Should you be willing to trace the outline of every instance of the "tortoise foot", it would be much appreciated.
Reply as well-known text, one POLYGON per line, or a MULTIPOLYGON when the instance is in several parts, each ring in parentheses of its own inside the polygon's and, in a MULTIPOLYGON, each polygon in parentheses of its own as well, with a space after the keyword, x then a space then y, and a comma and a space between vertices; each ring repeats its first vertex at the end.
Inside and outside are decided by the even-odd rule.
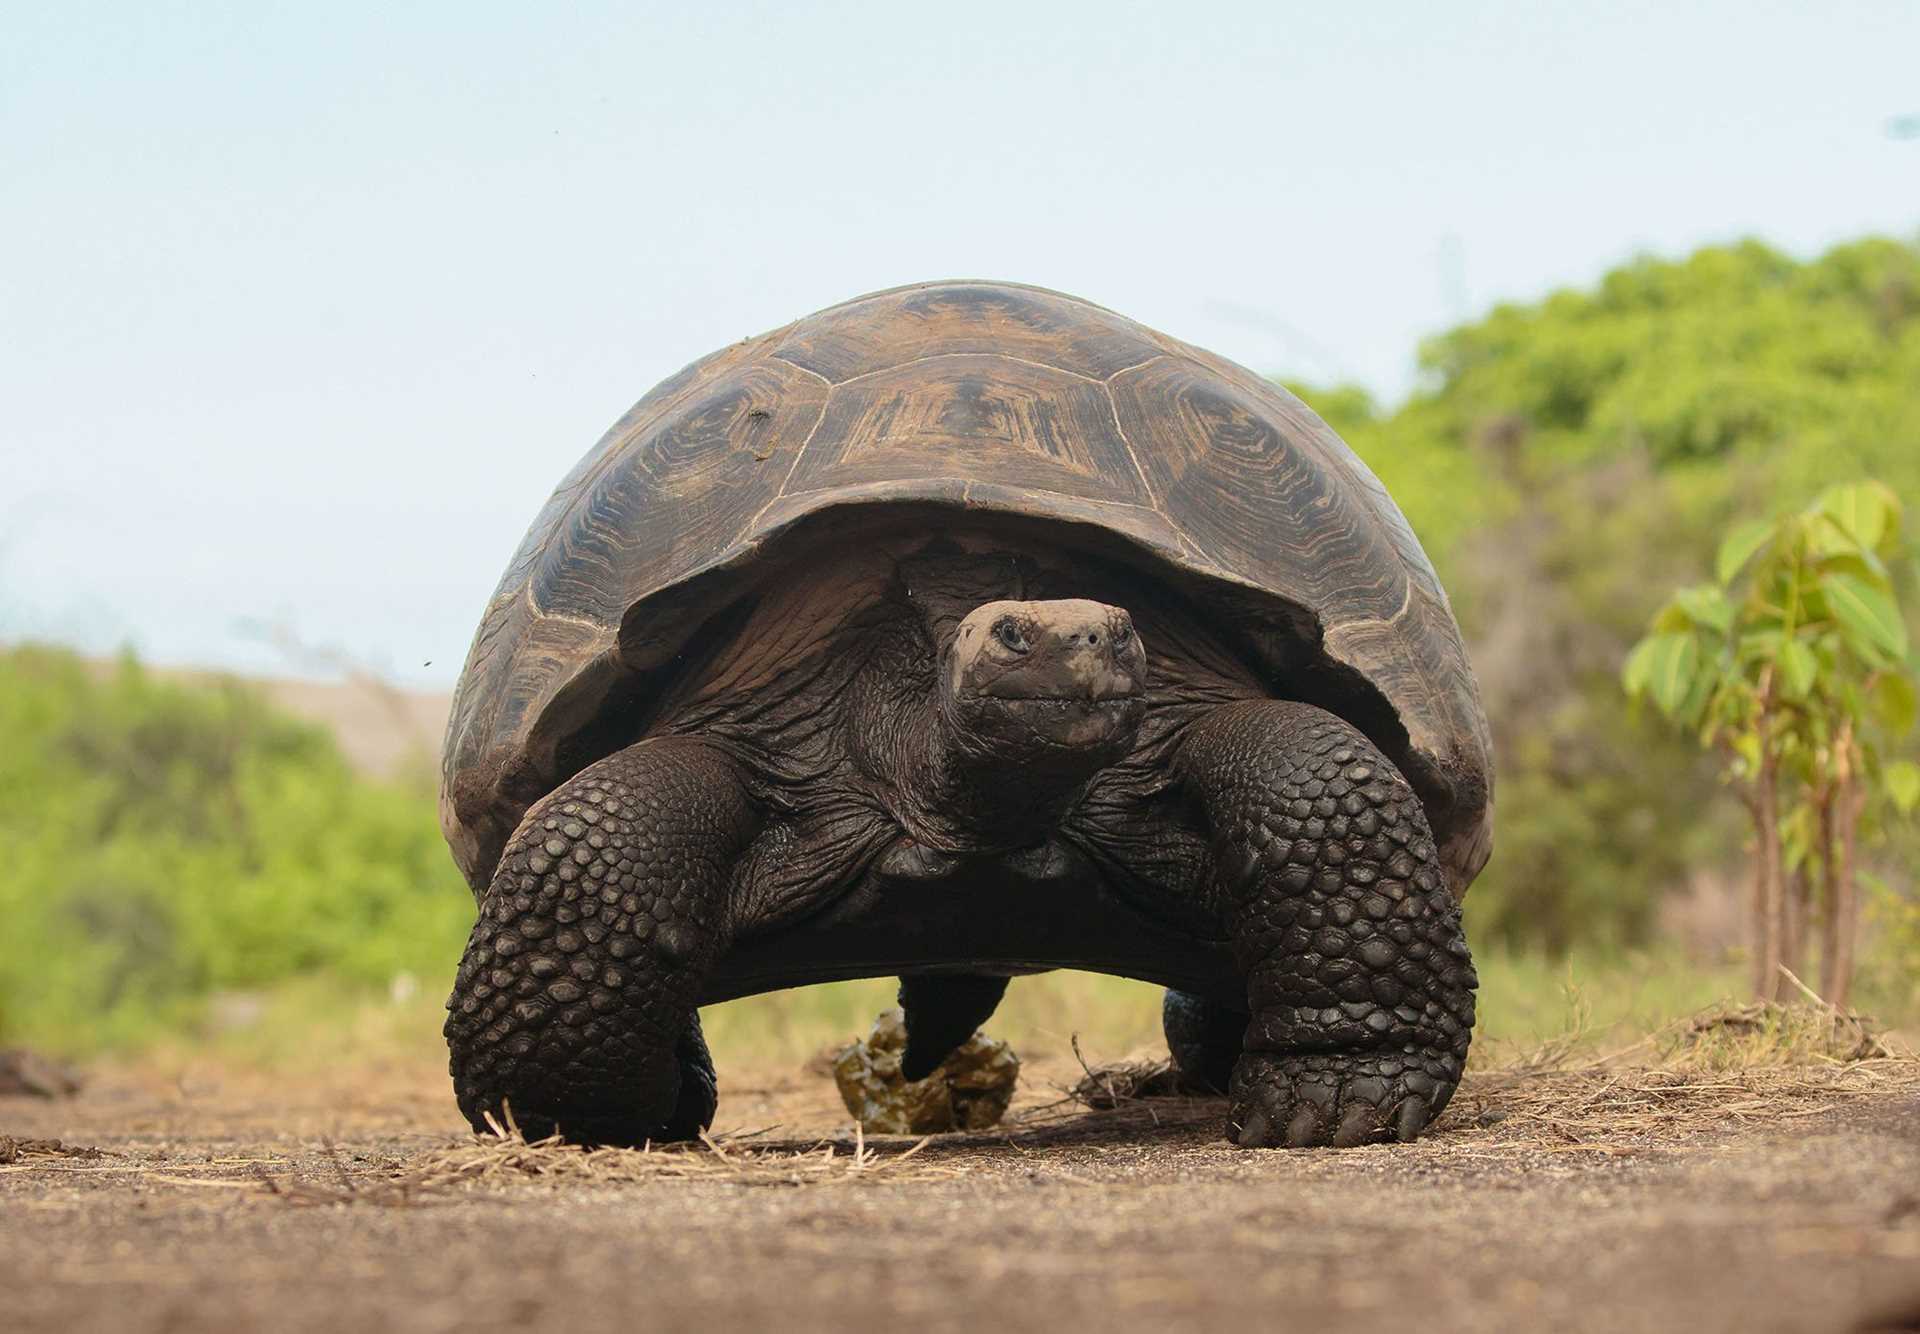
POLYGON ((1227 1138, 1241 1147, 1348 1147, 1375 1142, 1412 1140, 1437 1117, 1452 1095, 1460 1074, 1460 1060, 1445 1053, 1281 1056, 1268 1053, 1246 1053, 1237 1064, 1231 1083, 1227 1138))

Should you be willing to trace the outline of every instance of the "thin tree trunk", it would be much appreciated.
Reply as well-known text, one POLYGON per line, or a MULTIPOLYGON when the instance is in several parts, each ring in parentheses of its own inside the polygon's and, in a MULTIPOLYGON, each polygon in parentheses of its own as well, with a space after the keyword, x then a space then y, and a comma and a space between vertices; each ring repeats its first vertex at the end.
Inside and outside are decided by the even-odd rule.
POLYGON ((1801 962, 1813 919, 1813 883, 1811 865, 1805 862, 1793 872, 1786 882, 1785 911, 1780 950, 1782 966, 1798 975, 1802 973, 1801 962))
POLYGON ((1780 987, 1783 905, 1780 841, 1778 823, 1778 781, 1774 759, 1764 740, 1753 808, 1756 838, 1756 879, 1754 895, 1754 993, 1762 1001, 1775 999, 1780 987))
POLYGON ((1824 788, 1819 813, 1820 854, 1823 872, 1823 898, 1820 982, 1821 995, 1832 1004, 1839 968, 1839 945, 1842 929, 1840 870, 1834 813, 1837 801, 1844 800, 1844 793, 1838 792, 1835 780, 1829 779, 1824 788))
POLYGON ((1826 999, 1834 1006, 1844 1008, 1848 1003, 1854 966, 1854 949, 1857 933, 1858 899, 1855 875, 1855 859, 1858 823, 1866 803, 1866 794, 1859 782, 1859 756, 1855 750, 1850 723, 1842 727, 1839 749, 1841 769, 1836 800, 1838 831, 1833 900, 1830 909, 1834 922, 1834 971, 1823 979, 1826 999))
POLYGON ((1755 882, 1753 898, 1753 960, 1755 997, 1763 1001, 1774 999, 1781 985, 1780 970, 1784 905, 1778 802, 1778 757, 1775 751, 1772 723, 1772 670, 1764 670, 1757 694, 1756 738, 1759 763, 1755 777, 1751 811, 1755 825, 1755 882))

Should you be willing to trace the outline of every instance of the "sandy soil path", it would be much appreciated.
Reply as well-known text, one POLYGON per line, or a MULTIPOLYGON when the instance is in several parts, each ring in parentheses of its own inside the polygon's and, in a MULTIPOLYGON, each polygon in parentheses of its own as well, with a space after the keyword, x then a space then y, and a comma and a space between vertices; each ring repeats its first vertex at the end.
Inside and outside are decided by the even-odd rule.
POLYGON ((1910 1090, 1850 1087, 1762 1105, 1732 1089, 1724 1115, 1633 1119, 1648 1094, 1597 1078, 1566 1085, 1552 1111, 1529 1089, 1489 1076, 1464 1091, 1440 1133, 1409 1147, 1246 1154, 1221 1142, 1219 1103, 1159 1102, 1104 1112, 1037 1111, 1051 1070, 1030 1081, 1023 1121, 1007 1134, 934 1140, 908 1163, 893 1160, 908 1141, 875 1141, 873 1167, 852 1170, 844 1117, 827 1080, 799 1075, 728 1081, 721 1126, 775 1130, 730 1144, 761 1165, 735 1173, 704 1155, 690 1175, 643 1171, 632 1179, 539 1178, 493 1169, 472 1183, 396 1189, 395 1179, 464 1143, 434 1071, 290 1082, 202 1073, 171 1082, 107 1072, 67 1102, 0 1098, 0 1134, 16 1138, 0 1174, 0 1326, 15 1333, 256 1329, 300 1331, 701 1330, 1505 1329, 1759 1331, 1920 1329, 1920 1104, 1910 1090), (774 1185, 763 1161, 825 1141, 835 1156, 774 1185), (55 1138, 108 1153, 73 1158, 20 1143, 55 1138))

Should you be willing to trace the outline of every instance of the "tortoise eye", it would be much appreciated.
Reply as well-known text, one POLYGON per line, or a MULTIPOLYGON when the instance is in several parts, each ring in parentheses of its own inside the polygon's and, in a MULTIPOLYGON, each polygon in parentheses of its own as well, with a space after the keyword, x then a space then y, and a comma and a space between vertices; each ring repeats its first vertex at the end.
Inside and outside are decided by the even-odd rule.
POLYGON ((993 627, 993 636, 1004 646, 1015 653, 1025 653, 1030 646, 1019 625, 1011 618, 1001 618, 993 627))
POLYGON ((1123 623, 1112 632, 1112 643, 1114 648, 1122 649, 1132 640, 1133 630, 1130 624, 1123 623))

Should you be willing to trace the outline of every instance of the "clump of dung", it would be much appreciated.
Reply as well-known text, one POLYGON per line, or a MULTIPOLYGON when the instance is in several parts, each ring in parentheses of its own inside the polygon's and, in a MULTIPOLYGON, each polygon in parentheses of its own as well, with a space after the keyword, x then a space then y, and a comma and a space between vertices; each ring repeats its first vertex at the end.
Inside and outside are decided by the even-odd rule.
POLYGON ((982 1130, 996 1125, 1008 1109, 1015 1089, 1020 1062, 1008 1044, 977 1032, 923 1080, 907 1081, 900 1070, 907 1039, 903 1012, 896 1007, 880 1014, 867 1040, 853 1042, 834 1054, 833 1073, 845 1106, 867 1133, 920 1135, 958 1130, 982 1130))

